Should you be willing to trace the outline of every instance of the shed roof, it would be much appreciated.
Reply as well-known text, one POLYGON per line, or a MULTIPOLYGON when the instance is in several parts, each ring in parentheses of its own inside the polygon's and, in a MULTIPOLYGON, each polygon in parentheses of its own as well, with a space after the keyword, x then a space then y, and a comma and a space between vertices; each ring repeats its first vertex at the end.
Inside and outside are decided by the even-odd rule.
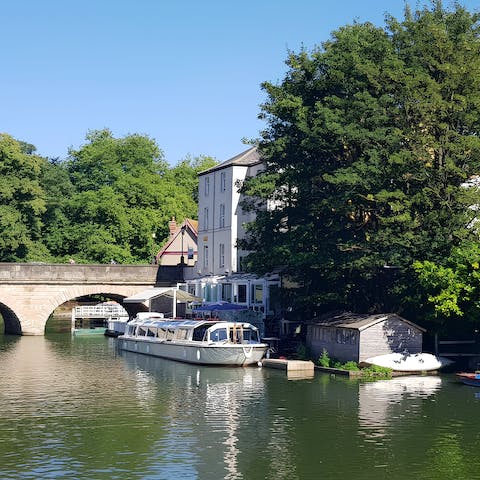
POLYGON ((328 327, 333 327, 353 329, 361 331, 366 329, 376 324, 391 318, 395 318, 410 325, 414 328, 425 333, 425 329, 410 321, 394 313, 376 314, 361 314, 349 312, 333 312, 331 313, 327 313, 316 319, 311 321, 310 323, 317 325, 328 327))

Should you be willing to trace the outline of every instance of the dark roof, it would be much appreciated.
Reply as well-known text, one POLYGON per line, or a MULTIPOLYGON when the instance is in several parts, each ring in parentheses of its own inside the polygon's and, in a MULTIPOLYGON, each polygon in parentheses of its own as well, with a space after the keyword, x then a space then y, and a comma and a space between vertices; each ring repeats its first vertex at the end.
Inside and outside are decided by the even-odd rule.
POLYGON ((348 328, 349 329, 364 330, 376 324, 391 318, 396 318, 401 321, 406 323, 419 330, 425 333, 425 329, 393 313, 377 314, 358 314, 350 312, 331 312, 314 319, 309 323, 313 324, 328 327, 348 328))
POLYGON ((257 147, 255 146, 225 161, 199 173, 199 175, 203 175, 225 168, 232 166, 251 166, 256 164, 261 163, 260 155, 258 154, 257 147))

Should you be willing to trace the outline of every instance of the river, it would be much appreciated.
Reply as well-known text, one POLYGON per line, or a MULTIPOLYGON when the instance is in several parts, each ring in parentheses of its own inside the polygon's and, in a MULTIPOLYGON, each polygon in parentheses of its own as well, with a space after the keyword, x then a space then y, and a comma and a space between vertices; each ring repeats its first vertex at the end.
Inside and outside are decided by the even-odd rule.
POLYGON ((103 337, 72 337, 67 334, 51 334, 44 337, 22 337, 0 336, 0 363, 2 370, 0 393, 0 479, 246 479, 370 479, 480 479, 478 412, 480 408, 480 389, 460 385, 452 375, 407 377, 371 382, 359 382, 317 373, 313 379, 288 380, 284 372, 258 367, 240 368, 198 367, 116 350, 116 340, 103 337))

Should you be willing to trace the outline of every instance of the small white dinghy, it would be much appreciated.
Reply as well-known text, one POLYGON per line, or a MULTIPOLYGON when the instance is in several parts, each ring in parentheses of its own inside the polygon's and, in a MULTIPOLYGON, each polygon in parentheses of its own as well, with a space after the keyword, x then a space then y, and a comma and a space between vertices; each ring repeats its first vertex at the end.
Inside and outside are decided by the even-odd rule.
POLYGON ((438 370, 453 363, 452 361, 446 358, 427 353, 417 353, 413 354, 407 353, 393 353, 367 358, 363 363, 370 365, 375 365, 392 369, 392 370, 402 372, 417 372, 438 370))

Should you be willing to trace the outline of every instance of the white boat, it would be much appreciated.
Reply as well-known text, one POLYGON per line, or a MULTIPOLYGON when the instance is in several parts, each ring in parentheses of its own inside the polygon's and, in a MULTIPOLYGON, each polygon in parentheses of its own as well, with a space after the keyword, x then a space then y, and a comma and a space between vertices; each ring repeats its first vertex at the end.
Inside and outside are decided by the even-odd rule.
POLYGON ((363 363, 370 365, 375 365, 390 368, 395 371, 404 372, 418 372, 438 370, 453 363, 452 361, 446 358, 427 353, 416 353, 412 354, 408 353, 393 353, 367 358, 363 363))
POLYGON ((185 320, 163 319, 154 314, 143 314, 128 322, 125 333, 118 337, 118 345, 120 349, 195 364, 241 366, 258 363, 263 357, 268 347, 266 343, 261 343, 258 328, 248 323, 199 320, 185 320))

